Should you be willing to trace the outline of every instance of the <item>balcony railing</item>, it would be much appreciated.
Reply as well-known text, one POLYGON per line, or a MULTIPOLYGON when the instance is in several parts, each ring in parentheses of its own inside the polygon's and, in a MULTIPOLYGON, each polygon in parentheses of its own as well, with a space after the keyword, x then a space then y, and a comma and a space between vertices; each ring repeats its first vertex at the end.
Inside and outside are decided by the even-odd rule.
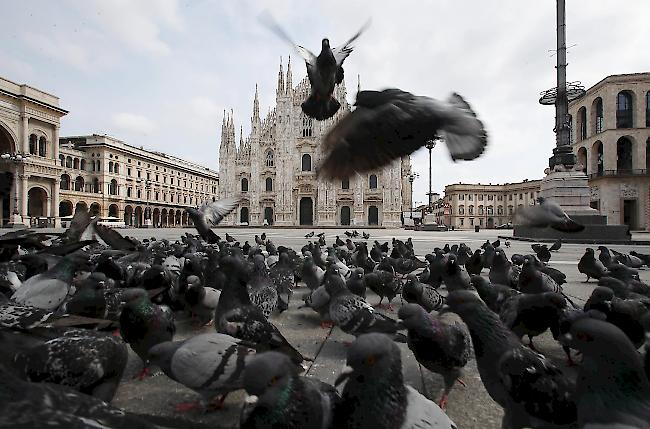
POLYGON ((650 169, 618 169, 616 170, 605 170, 590 174, 588 175, 589 179, 597 178, 602 177, 611 177, 634 176, 650 176, 650 169))

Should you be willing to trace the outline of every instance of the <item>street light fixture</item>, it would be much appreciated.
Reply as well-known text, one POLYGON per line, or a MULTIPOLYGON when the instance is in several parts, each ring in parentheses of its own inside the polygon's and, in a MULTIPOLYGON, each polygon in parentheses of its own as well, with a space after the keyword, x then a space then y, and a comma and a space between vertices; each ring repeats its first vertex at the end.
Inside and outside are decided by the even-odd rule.
POLYGON ((4 162, 12 162, 15 166, 14 191, 15 189, 14 198, 14 209, 12 214, 12 218, 11 227, 19 227, 23 225, 22 220, 18 208, 18 165, 24 163, 30 159, 30 155, 26 153, 18 152, 13 153, 3 153, 0 157, 4 162))
POLYGON ((412 221, 413 217, 413 183, 416 178, 420 175, 416 172, 412 172, 407 176, 410 184, 410 195, 411 193, 410 202, 410 218, 412 221))
POLYGON ((440 139, 437 135, 436 137, 428 141, 425 145, 429 152, 429 183, 428 202, 429 200, 428 207, 428 212, 431 213, 433 212, 432 201, 432 195, 433 197, 432 188, 432 150, 440 139))

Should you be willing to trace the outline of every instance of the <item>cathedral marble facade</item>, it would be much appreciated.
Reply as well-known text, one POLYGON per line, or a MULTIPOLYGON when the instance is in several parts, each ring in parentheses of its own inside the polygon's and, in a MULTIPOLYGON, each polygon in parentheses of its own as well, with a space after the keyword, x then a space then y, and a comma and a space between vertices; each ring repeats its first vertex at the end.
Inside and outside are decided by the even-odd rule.
POLYGON ((410 184, 406 177, 410 172, 410 158, 406 157, 395 161, 383 169, 365 174, 358 174, 348 180, 331 182, 318 179, 315 170, 322 156, 320 141, 329 128, 350 110, 344 82, 335 89, 335 96, 341 103, 341 108, 333 118, 322 122, 310 119, 303 114, 300 105, 309 93, 309 81, 305 78, 295 88, 292 83, 291 64, 289 60, 285 78, 281 63, 276 92, 276 106, 261 120, 257 88, 254 99, 250 135, 245 138, 240 134, 239 145, 236 144, 236 125, 232 114, 224 114, 219 152, 220 198, 236 195, 242 195, 242 201, 235 211, 224 220, 223 224, 295 226, 302 225, 327 226, 374 226, 397 227, 402 225, 401 214, 410 207, 410 184))

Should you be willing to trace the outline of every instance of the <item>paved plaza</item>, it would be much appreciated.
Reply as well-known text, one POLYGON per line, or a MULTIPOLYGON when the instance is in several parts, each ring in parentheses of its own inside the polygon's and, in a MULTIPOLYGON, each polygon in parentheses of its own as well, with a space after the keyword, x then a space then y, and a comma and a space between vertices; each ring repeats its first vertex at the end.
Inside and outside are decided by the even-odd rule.
MULTIPOLYGON (((179 427, 238 428, 240 407, 244 398, 244 391, 235 392, 228 396, 223 410, 209 413, 192 412, 178 413, 173 410, 174 403, 196 400, 199 395, 168 378, 155 368, 153 376, 143 381, 133 380, 133 376, 141 369, 142 363, 131 350, 128 367, 113 404, 136 413, 179 419, 179 427)), ((336 327, 330 330, 320 328, 318 315, 312 309, 298 309, 307 290, 304 286, 296 289, 289 310, 272 319, 289 341, 300 350, 303 355, 313 360, 307 367, 306 374, 332 384, 344 365, 346 350, 344 343, 354 339, 336 327)), ((502 409, 492 401, 483 387, 473 359, 467 366, 463 379, 468 387, 456 385, 451 393, 447 412, 460 428, 500 428, 502 409)), ((498 235, 510 235, 510 230, 485 230, 478 233, 467 231, 433 232, 417 232, 398 229, 369 229, 370 240, 389 241, 394 237, 404 239, 412 237, 416 254, 421 257, 437 246, 463 242, 474 249, 487 239, 494 240, 498 235)), ((585 277, 577 271, 577 263, 586 245, 564 244, 559 252, 554 252, 549 265, 566 272, 568 283, 564 285, 566 293, 580 305, 585 301, 595 286, 595 282, 583 283, 585 277)), ((228 232, 243 243, 245 239, 254 244, 254 236, 263 232, 276 244, 290 246, 297 250, 306 242, 304 236, 311 229, 260 229, 220 228, 215 230, 222 237, 228 232)), ((442 378, 419 367, 406 345, 400 344, 403 354, 403 368, 406 381, 429 397, 437 400, 441 394, 442 378)), ((139 238, 153 237, 174 240, 190 230, 178 229, 125 229, 121 233, 139 238)), ((566 369, 563 351, 548 333, 536 339, 536 345, 542 352, 566 369)), ((179 340, 203 332, 211 332, 214 327, 205 327, 199 330, 191 327, 188 319, 181 319, 177 321, 178 332, 175 339, 179 340)), ((511 241, 511 247, 505 250, 509 257, 514 253, 531 253, 530 243, 511 241)), ((635 250, 650 254, 650 246, 614 245, 610 248, 625 251, 635 250)), ((333 243, 337 234, 344 238, 343 230, 326 229, 326 243, 333 243)), ((650 281, 650 270, 640 270, 642 281, 650 281)), ((368 301, 372 304, 378 303, 378 297, 369 291, 368 301)), ((394 307, 399 308, 400 301, 397 297, 394 307)), ((396 311, 386 313, 396 317, 396 311)), ((634 239, 646 240, 642 235, 634 239)))

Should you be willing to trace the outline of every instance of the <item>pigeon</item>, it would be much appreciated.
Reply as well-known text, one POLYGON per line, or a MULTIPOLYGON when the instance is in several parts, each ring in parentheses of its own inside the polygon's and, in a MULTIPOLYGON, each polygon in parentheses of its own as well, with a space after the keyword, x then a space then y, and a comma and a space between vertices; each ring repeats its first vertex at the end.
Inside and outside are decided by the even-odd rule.
POLYGON ((537 200, 538 204, 518 209, 516 213, 515 223, 534 228, 544 228, 549 227, 561 232, 570 233, 576 233, 584 230, 585 226, 570 218, 568 214, 555 202, 538 196, 537 200))
POLYGON ((468 274, 473 275, 480 275, 483 268, 483 260, 480 249, 476 249, 471 257, 466 261, 464 265, 466 269, 468 274))
POLYGON ((172 340, 176 330, 174 320, 173 313, 161 306, 152 303, 144 289, 140 289, 133 294, 129 295, 120 317, 120 332, 124 340, 141 359, 144 363, 144 367, 137 377, 142 379, 149 374, 148 361, 148 352, 151 347, 159 343, 172 340))
POLYGON ((491 310, 498 314, 500 313, 505 303, 509 301, 511 297, 521 293, 517 290, 507 286, 499 284, 492 284, 484 277, 476 275, 471 277, 471 283, 477 291, 481 298, 491 310))
POLYGON ((458 264, 456 257, 452 255, 449 256, 445 265, 442 271, 442 276, 448 291, 450 291, 462 289, 469 290, 473 289, 470 276, 464 267, 458 264))
POLYGON ((365 232, 362 232, 362 237, 366 240, 368 240, 370 238, 370 234, 365 232))
POLYGON ((78 267, 78 262, 70 257, 65 257, 59 263, 49 270, 41 274, 28 278, 12 296, 11 299, 17 303, 33 306, 46 310, 54 310, 64 301, 70 290, 71 284, 78 267))
POLYGON ((645 346, 644 344, 645 353, 644 364, 646 375, 650 381, 650 312, 643 317, 641 321, 645 331, 646 335, 645 346))
POLYGON ((337 234, 335 241, 335 245, 341 247, 346 245, 346 243, 342 241, 338 235, 337 234))
POLYGON ((388 334, 395 334, 398 329, 398 325, 395 320, 375 311, 373 307, 362 298, 352 293, 346 288, 344 280, 339 276, 334 275, 328 277, 325 285, 327 293, 330 295, 329 314, 332 321, 346 333, 351 335, 358 336, 365 333, 374 332, 380 332, 388 334))
POLYGON ((113 399, 127 363, 128 353, 125 343, 112 335, 85 329, 74 328, 60 332, 53 330, 23 333, 7 331, 0 331, 4 352, 13 357, 14 365, 21 377, 27 381, 52 383, 64 385, 107 402, 113 399))
POLYGON ((513 287, 517 287, 520 272, 520 268, 512 264, 507 258, 504 251, 500 249, 496 249, 491 267, 488 276, 491 283, 513 287))
POLYGON ((536 244, 531 245, 531 246, 539 260, 545 263, 548 263, 552 255, 551 255, 550 251, 546 245, 536 244))
POLYGON ((558 238, 551 246, 548 251, 551 251, 558 252, 562 245, 562 238, 558 238))
POLYGON ((202 326, 211 323, 220 298, 221 291, 210 287, 203 286, 199 277, 192 275, 186 278, 188 286, 185 292, 185 300, 189 307, 193 315, 197 317, 198 323, 202 326))
POLYGON ((254 408, 245 412, 240 427, 244 429, 273 428, 306 428, 325 429, 330 428, 333 417, 334 406, 339 399, 339 395, 335 387, 311 377, 299 376, 297 368, 292 363, 287 356, 276 352, 266 352, 255 356, 248 363, 244 371, 244 387, 250 396, 246 399, 247 405, 253 403, 254 408))
POLYGON ((235 238, 231 236, 227 233, 226 232, 225 237, 226 241, 229 243, 233 243, 237 240, 235 238))
POLYGON ((443 296, 433 287, 418 281, 417 277, 411 274, 407 276, 407 280, 402 289, 402 298, 409 303, 413 303, 418 304, 424 308, 427 312, 438 311, 443 308, 445 300, 443 296))
POLYGON ((435 317, 431 315, 423 308, 416 304, 406 304, 398 310, 398 317, 408 331, 408 347, 412 350, 417 361, 427 369, 443 376, 445 388, 438 404, 445 411, 448 395, 454 384, 461 376, 463 367, 467 364, 471 356, 471 348, 470 335, 467 328, 457 314, 450 312, 441 312, 435 317))
POLYGON ((360 336, 349 348, 347 354, 347 364, 335 382, 337 386, 346 381, 341 397, 335 408, 333 428, 354 428, 398 429, 417 428, 456 429, 457 427, 438 405, 428 399, 410 386, 404 384, 400 351, 396 344, 383 334, 374 333, 360 336))
POLYGON ((254 266, 247 286, 251 302, 260 309, 267 319, 278 306, 278 292, 274 286, 263 256, 258 254, 254 257, 253 262, 254 266))
POLYGON ((270 268, 270 276, 278 295, 278 310, 283 311, 288 309, 295 285, 294 269, 287 253, 285 252, 281 252, 277 263, 270 268))
POLYGON ((399 292, 401 288, 401 284, 390 271, 377 270, 370 273, 366 274, 364 279, 366 286, 379 296, 380 300, 378 306, 382 307, 382 302, 384 298, 388 298, 388 307, 391 307, 392 301, 399 292))
POLYGON ((577 422, 580 428, 650 428, 650 383, 644 372, 643 364, 634 346, 620 329, 606 322, 585 317, 573 323, 568 334, 564 335, 563 342, 583 353, 583 363, 580 367, 576 384, 577 422))
POLYGON ((255 353, 254 345, 222 333, 205 333, 180 341, 166 341, 151 347, 148 353, 148 360, 159 367, 171 379, 195 391, 201 395, 201 401, 196 402, 176 404, 176 410, 185 411, 197 408, 202 409, 221 408, 227 394, 243 387, 243 374, 252 357, 255 353))
POLYGON ((315 231, 311 231, 311 232, 305 235, 305 238, 309 238, 313 237, 315 233, 313 232, 315 231))
POLYGON ((483 153, 487 144, 487 134, 482 123, 476 116, 467 102, 459 94, 452 94, 445 103, 428 97, 419 96, 397 89, 387 89, 382 91, 361 91, 357 93, 356 109, 341 118, 327 133, 322 144, 324 158, 317 171, 318 176, 330 179, 344 179, 356 173, 360 174, 378 169, 395 160, 414 152, 439 136, 443 138, 453 160, 473 160, 483 153))
POLYGON ((32 383, 21 380, 4 367, 0 365, 0 376, 3 381, 0 386, 0 428, 42 428, 46 427, 75 429, 88 428, 116 429, 120 428, 139 429, 153 429, 157 427, 138 417, 114 407, 102 400, 76 391, 68 387, 49 383, 32 383))
POLYGON ((366 286, 364 272, 363 268, 356 268, 352 270, 350 277, 346 281, 346 286, 348 290, 354 294, 366 299, 366 286))
POLYGON ((217 235, 210 229, 210 225, 215 226, 219 224, 224 218, 236 208, 240 201, 240 197, 228 197, 214 202, 210 202, 197 209, 192 207, 185 208, 195 227, 203 239, 209 243, 216 243, 218 239, 217 235))
POLYGON ((588 282, 590 278, 599 279, 605 275, 606 269, 602 262, 595 258, 595 251, 591 248, 586 248, 585 253, 581 258, 578 264, 578 271, 583 274, 587 275, 587 280, 584 282, 588 282))
POLYGON ((533 342, 533 337, 541 334, 551 327, 553 321, 558 320, 561 312, 566 308, 566 301, 562 295, 554 292, 547 292, 539 294, 522 294, 514 295, 509 299, 505 301, 501 308, 499 315, 504 324, 509 328, 520 338, 527 334, 529 341, 529 347, 533 350, 537 351, 533 342))
POLYGON ((489 241, 485 243, 484 247, 484 251, 482 255, 481 256, 482 260, 482 264, 484 268, 491 268, 495 254, 495 248, 489 241))
POLYGON ((639 253, 635 251, 631 251, 629 255, 634 256, 642 260, 645 265, 649 267, 650 267, 650 256, 649 254, 645 254, 639 253))
POLYGON ((528 293, 558 292, 562 292, 561 288, 553 278, 537 269, 535 265, 532 257, 527 257, 523 265, 518 282, 518 288, 521 292, 528 293))
POLYGON ((643 260, 636 256, 619 252, 613 249, 610 250, 614 255, 616 260, 621 263, 631 268, 637 269, 641 268, 644 264, 643 260))
POLYGON ((330 296, 326 289, 325 285, 322 285, 305 295, 304 299, 305 307, 309 307, 320 314, 321 321, 320 325, 322 329, 330 328, 333 326, 329 313, 330 296))
POLYGON ((453 312, 458 313, 469 328, 476 357, 477 367, 482 381, 491 398, 504 408, 502 427, 544 427, 544 425, 567 425, 575 422, 577 413, 573 395, 575 387, 567 377, 553 364, 542 356, 523 346, 515 334, 502 323, 497 314, 493 312, 475 295, 469 291, 458 290, 450 293, 447 298, 447 304, 453 312))

